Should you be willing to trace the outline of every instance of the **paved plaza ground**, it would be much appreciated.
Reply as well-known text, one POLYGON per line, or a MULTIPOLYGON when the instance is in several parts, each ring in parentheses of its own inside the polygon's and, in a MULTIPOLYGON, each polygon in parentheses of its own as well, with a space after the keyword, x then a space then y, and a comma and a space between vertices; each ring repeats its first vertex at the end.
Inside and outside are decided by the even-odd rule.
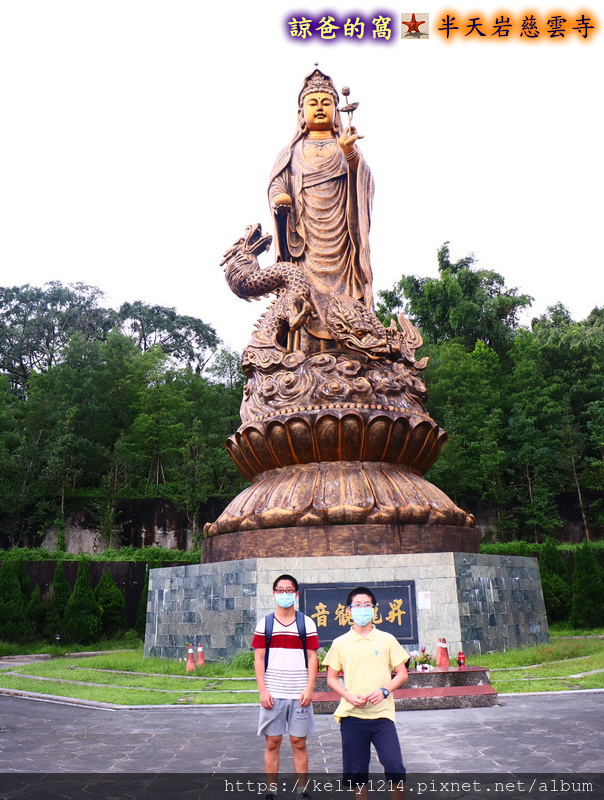
MULTIPOLYGON (((256 736, 258 708, 167 708, 132 710, 110 710, 0 696, 0 773, 93 772, 122 773, 260 773, 262 765, 263 741, 256 736)), ((500 705, 489 708, 405 712, 397 713, 397 726, 408 771, 415 773, 582 773, 601 771, 604 748, 604 691, 500 696, 500 705)), ((331 716, 317 716, 317 735, 309 740, 310 770, 315 773, 338 773, 341 766, 339 727, 331 716)), ((282 772, 292 772, 289 744, 283 744, 282 772)), ((378 761, 372 762, 372 772, 381 773, 378 761)))

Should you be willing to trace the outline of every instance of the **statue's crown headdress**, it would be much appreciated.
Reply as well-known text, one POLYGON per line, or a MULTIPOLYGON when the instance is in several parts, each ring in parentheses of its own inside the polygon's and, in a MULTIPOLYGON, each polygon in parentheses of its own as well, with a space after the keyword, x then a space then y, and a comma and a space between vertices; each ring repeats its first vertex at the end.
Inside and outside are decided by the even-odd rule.
POLYGON ((322 72, 318 69, 314 69, 304 80, 303 85, 298 98, 299 107, 301 108, 305 97, 309 94, 319 92, 331 94, 334 98, 336 105, 339 101, 339 97, 336 89, 330 77, 322 72))

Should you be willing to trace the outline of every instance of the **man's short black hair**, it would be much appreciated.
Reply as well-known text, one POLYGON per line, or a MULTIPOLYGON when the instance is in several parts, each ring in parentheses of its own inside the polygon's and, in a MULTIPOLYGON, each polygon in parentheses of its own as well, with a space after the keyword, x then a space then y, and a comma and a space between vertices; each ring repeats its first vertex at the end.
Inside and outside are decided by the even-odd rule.
POLYGON ((275 591, 279 582, 283 580, 287 580, 292 582, 295 588, 296 592, 298 591, 298 583, 296 579, 292 576, 288 574, 284 574, 275 579, 273 586, 273 591, 275 591))
POLYGON ((352 606, 351 605, 354 597, 363 594, 368 595, 371 599, 373 605, 376 606, 377 604, 376 598, 373 592, 367 587, 359 586, 349 592, 346 602, 346 607, 352 606))

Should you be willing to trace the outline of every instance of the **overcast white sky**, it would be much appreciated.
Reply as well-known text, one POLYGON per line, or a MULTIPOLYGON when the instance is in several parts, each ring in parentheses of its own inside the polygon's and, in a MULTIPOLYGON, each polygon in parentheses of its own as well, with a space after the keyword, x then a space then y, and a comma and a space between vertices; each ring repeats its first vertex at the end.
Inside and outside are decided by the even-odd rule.
MULTIPOLYGON (((0 7, 0 255, 2 285, 85 282, 105 290, 107 306, 135 300, 170 306, 212 324, 227 343, 241 350, 262 305, 248 305, 230 293, 219 265, 223 253, 251 221, 271 227, 266 195, 268 175, 277 154, 294 133, 298 87, 315 62, 360 103, 354 122, 365 137, 361 146, 375 177, 376 191, 371 236, 374 289, 388 288, 403 274, 436 275, 436 249, 448 239, 455 259, 473 250, 480 266, 502 272, 508 284, 536 297, 529 319, 560 299, 579 320, 604 301, 602 238, 604 29, 585 43, 572 31, 556 43, 543 34, 536 42, 497 42, 488 38, 445 44, 434 32, 449 5, 428 0, 418 5, 389 1, 379 7, 395 17, 393 40, 387 44, 346 39, 331 43, 287 37, 284 21, 301 11, 317 22, 326 11, 343 16, 369 15, 377 7, 366 0, 299 3, 288 0, 210 4, 195 0, 2 0, 0 7), (399 13, 415 11, 431 14, 431 37, 426 41, 400 41, 399 13)), ((461 2, 455 7, 462 26, 479 14, 486 26, 495 20, 494 5, 486 0, 482 6, 461 2)), ((576 18, 576 5, 536 0, 529 9, 576 18)), ((505 9, 524 14, 527 4, 511 0, 505 9)), ((596 17, 596 0, 581 7, 596 17)))

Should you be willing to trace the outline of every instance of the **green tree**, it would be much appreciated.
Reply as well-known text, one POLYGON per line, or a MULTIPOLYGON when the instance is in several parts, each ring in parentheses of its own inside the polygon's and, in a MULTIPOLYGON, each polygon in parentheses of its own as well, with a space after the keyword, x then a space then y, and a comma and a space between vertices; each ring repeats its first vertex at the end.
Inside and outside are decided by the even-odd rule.
POLYGON ((566 620, 570 612, 571 604, 571 592, 564 560, 554 541, 551 537, 547 537, 539 554, 539 567, 545 606, 549 622, 566 620))
POLYGON ((237 380, 232 388, 222 383, 211 383, 192 372, 181 375, 183 394, 187 401, 186 426, 184 438, 175 463, 170 472, 170 497, 175 504, 186 512, 190 523, 194 544, 198 542, 204 522, 201 518, 202 506, 210 498, 229 499, 240 491, 245 484, 223 446, 227 437, 238 427, 242 390, 242 386, 237 380))
POLYGON ((140 301, 124 303, 117 312, 122 331, 133 339, 143 352, 158 347, 167 355, 191 368, 201 372, 220 342, 215 330, 198 318, 177 314, 176 309, 160 306, 151 306, 140 301))
POLYGON ((124 596, 116 584, 110 571, 106 570, 102 575, 94 591, 94 595, 100 609, 102 633, 106 636, 110 636, 124 629, 126 624, 125 615, 125 600, 124 596))
POLYGON ((34 589, 33 585, 27 573, 25 560, 20 559, 15 562, 15 571, 21 590, 24 604, 28 604, 34 589))
POLYGON ((207 381, 200 374, 220 342, 214 330, 198 319, 177 314, 173 309, 139 303, 125 304, 118 314, 99 308, 100 290, 82 285, 65 287, 57 282, 39 288, 26 286, 0 289, 0 306, 4 314, 0 327, 0 416, 0 547, 32 542, 54 523, 63 531, 70 513, 76 510, 95 514, 103 536, 120 535, 126 522, 120 515, 120 500, 148 496, 166 497, 188 512, 195 535, 202 529, 201 506, 217 490, 221 496, 235 492, 240 479, 224 452, 224 440, 238 424, 235 407, 241 400, 242 382, 239 357, 226 350, 218 354, 207 381))
POLYGON ((63 619, 68 601, 71 595, 72 591, 70 584, 65 575, 63 561, 57 561, 57 563, 51 587, 54 600, 59 612, 60 618, 63 619))
POLYGON ((141 358, 147 370, 145 380, 134 405, 135 416, 133 422, 114 447, 123 468, 129 471, 132 490, 139 496, 165 497, 187 512, 195 532, 199 529, 201 505, 210 497, 222 497, 234 494, 241 481, 224 448, 224 441, 237 426, 239 405, 241 401, 241 387, 230 389, 218 383, 212 383, 190 369, 177 369, 171 366, 166 356, 160 350, 150 350, 141 358))
POLYGON ((75 489, 78 482, 83 473, 83 466, 79 455, 89 442, 83 437, 78 435, 76 428, 77 407, 70 407, 57 414, 56 426, 44 452, 44 466, 41 474, 48 485, 52 495, 60 497, 60 514, 55 521, 58 527, 61 544, 58 549, 65 549, 64 535, 65 509, 65 500, 66 492, 75 489))
POLYGON ((549 623, 568 620, 571 600, 571 592, 568 583, 557 575, 550 573, 545 573, 541 578, 542 588, 547 617, 549 623))
POLYGON ((75 331, 79 332, 87 339, 103 339, 114 323, 114 312, 98 307, 102 293, 98 288, 79 283, 66 286, 55 280, 41 288, 26 285, 0 288, 0 370, 8 375, 15 386, 22 392, 26 392, 30 375, 37 371, 47 371, 59 361, 64 348, 75 331))
POLYGON ((25 444, 26 434, 21 418, 22 403, 10 389, 10 383, 7 377, 0 375, 0 510, 0 546, 9 548, 20 545, 24 537, 24 530, 27 526, 28 506, 36 494, 33 477, 31 483, 27 478, 29 466, 25 444))
POLYGON ((241 358, 239 354, 227 347, 220 349, 213 358, 210 366, 208 367, 207 372, 211 380, 224 386, 228 389, 232 391, 242 390, 246 380, 242 371, 241 358))
MULTIPOLYGON (((132 342, 120 334, 110 333, 105 342, 87 341, 77 332, 65 347, 62 361, 45 373, 37 373, 30 377, 28 397, 17 401, 19 406, 16 411, 9 407, 4 442, 0 429, 0 470, 7 482, 0 484, 0 499, 4 493, 6 502, 4 517, 0 519, 0 530, 12 545, 25 535, 31 537, 51 524, 64 525, 69 498, 90 490, 99 504, 104 496, 109 501, 114 502, 116 477, 112 475, 116 443, 135 417, 134 402, 146 379, 145 372, 140 363, 143 357, 132 342)), ((0 404, 0 428, 2 416, 0 404)))
POLYGON ((592 539, 589 517, 589 505, 585 495, 585 486, 584 473, 587 467, 586 455, 587 435, 583 430, 579 419, 573 414, 568 396, 563 404, 563 423, 561 431, 562 441, 566 456, 565 467, 557 472, 557 477, 562 491, 569 490, 573 491, 581 516, 585 536, 588 541, 592 539))
POLYGON ((177 506, 185 510, 190 524, 194 546, 198 546, 202 530, 201 519, 201 512, 202 504, 206 502, 210 495, 211 480, 212 454, 202 420, 193 419, 190 430, 185 440, 181 463, 178 469, 178 480, 171 495, 177 506))
POLYGON ((564 454, 552 471, 557 493, 572 496, 580 517, 585 535, 588 540, 592 538, 592 526, 604 522, 598 516, 598 508, 604 488, 604 463, 602 457, 602 448, 594 434, 598 429, 598 411, 604 392, 604 312, 596 307, 585 321, 574 322, 566 308, 561 303, 548 308, 548 312, 532 322, 534 346, 541 373, 552 388, 552 392, 562 412, 560 431, 564 454))
POLYGON ((87 342, 77 333, 69 342, 64 351, 63 361, 48 373, 36 376, 30 383, 30 395, 27 405, 32 431, 37 434, 44 471, 53 485, 75 488, 79 484, 95 484, 107 469, 110 451, 116 439, 131 422, 134 415, 127 405, 134 401, 138 388, 135 382, 143 380, 131 374, 138 369, 131 345, 117 335, 112 335, 107 342, 87 342))
POLYGON ((29 639, 31 630, 26 613, 26 609, 14 562, 7 560, 0 565, 0 640, 11 642, 20 642, 29 639))
POLYGON ((150 574, 150 569, 158 568, 162 566, 160 562, 148 562, 146 569, 145 577, 137 609, 135 625, 135 630, 139 637, 144 641, 146 628, 146 622, 148 595, 148 590, 150 574))
POLYGON ((185 439, 189 412, 188 403, 178 371, 169 367, 167 357, 158 349, 147 351, 145 358, 148 367, 146 383, 139 393, 135 407, 137 412, 131 426, 124 436, 121 445, 128 454, 139 479, 137 488, 142 496, 166 496, 170 467, 179 461, 185 439))
POLYGON ((46 607, 42 599, 40 586, 36 586, 33 590, 27 604, 26 615, 33 637, 37 638, 43 635, 46 615, 46 607))
POLYGON ((501 374, 500 359, 496 352, 480 341, 469 354, 460 343, 450 342, 428 348, 430 358, 426 378, 429 388, 428 410, 435 420, 447 431, 449 438, 439 459, 429 473, 428 478, 461 503, 469 504, 472 508, 486 504, 501 504, 504 500, 503 473, 506 455, 501 445, 500 429, 502 424, 501 401, 501 374))
POLYGON ((85 644, 96 641, 101 637, 101 612, 90 583, 88 562, 82 558, 79 564, 76 582, 72 593, 65 609, 63 624, 64 637, 67 642, 85 644))
POLYGON ((56 634, 63 635, 63 623, 65 615, 65 611, 72 592, 71 587, 65 575, 63 561, 57 561, 53 579, 46 601, 45 626, 45 634, 47 639, 54 642, 56 634))
POLYGON ((565 458, 564 441, 562 435, 564 416, 563 409, 564 387, 550 371, 542 356, 540 344, 530 331, 520 330, 509 353, 512 366, 504 386, 506 418, 505 438, 510 472, 511 512, 521 536, 531 536, 535 542, 558 531, 561 523, 556 501, 556 493, 559 488, 556 474, 565 458))
POLYGON ((587 450, 584 462, 584 470, 581 477, 583 485, 590 496, 587 502, 587 515, 590 523, 600 530, 604 530, 604 401, 594 401, 586 406, 584 415, 587 440, 587 450))
POLYGON ((539 553, 539 565, 541 576, 546 572, 557 575, 568 582, 568 576, 566 564, 560 551, 552 537, 546 537, 539 553))
POLYGON ((433 343, 455 340, 471 351, 477 342, 481 341, 500 353, 505 352, 513 340, 520 312, 531 304, 532 298, 528 295, 520 295, 517 288, 506 288, 503 276, 493 270, 475 269, 476 258, 471 254, 453 263, 450 259, 449 242, 445 242, 438 252, 438 264, 439 278, 428 278, 409 275, 402 277, 391 290, 377 292, 380 299, 377 309, 378 316, 386 323, 401 311, 405 312, 428 340, 433 343))
POLYGON ((575 563, 573 575, 572 594, 572 605, 570 617, 571 625, 575 628, 594 628, 604 624, 604 581, 601 569, 593 552, 593 548, 587 541, 575 549, 575 563))

